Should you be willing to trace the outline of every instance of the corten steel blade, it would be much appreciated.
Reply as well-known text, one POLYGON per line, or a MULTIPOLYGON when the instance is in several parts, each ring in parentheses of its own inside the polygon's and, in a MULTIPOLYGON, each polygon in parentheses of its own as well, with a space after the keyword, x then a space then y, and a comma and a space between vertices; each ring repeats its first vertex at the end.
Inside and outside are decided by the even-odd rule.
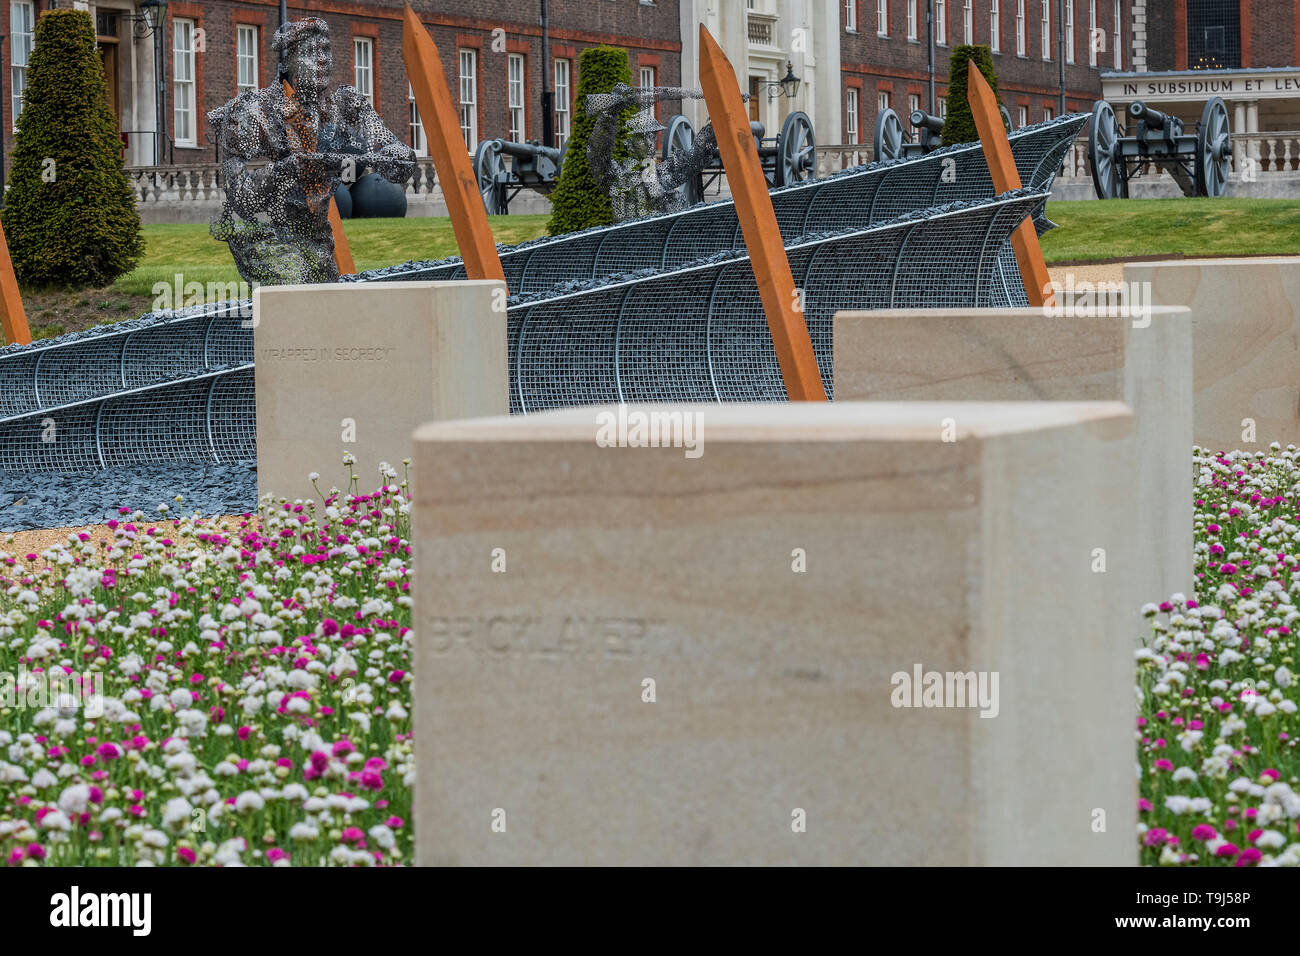
MULTIPOLYGON (((356 270, 334 196, 329 194, 328 216, 334 243, 334 253, 338 274, 355 274, 356 270)), ((287 119, 288 124, 298 138, 300 147, 305 151, 317 152, 317 138, 312 134, 299 105, 287 119)), ((310 205, 315 209, 325 194, 324 183, 304 183, 310 205)), ((287 80, 282 80, 285 95, 292 103, 296 100, 294 90, 287 80)))
MULTIPOLYGON (((968 100, 986 159, 996 194, 1021 188, 1022 184, 994 93, 973 60, 968 62, 968 100)), ((1031 217, 1027 217, 1011 236, 1011 242, 1017 261, 1028 301, 1031 306, 1046 306, 1054 303, 1054 295, 1050 286, 1051 279, 1046 266, 1038 236, 1031 217)))
POLYGON ((792 400, 827 400, 808 329, 801 313, 796 310, 797 292, 740 90, 733 67, 704 24, 699 25, 701 83, 757 285, 788 397, 792 400))
POLYGON ((8 344, 30 344, 32 340, 6 240, 2 226, 0 226, 0 328, 8 344))
POLYGON ((402 55, 419 112, 424 122, 429 151, 433 158, 468 279, 505 279, 487 218, 487 214, 450 95, 438 48, 408 2, 404 5, 402 55))

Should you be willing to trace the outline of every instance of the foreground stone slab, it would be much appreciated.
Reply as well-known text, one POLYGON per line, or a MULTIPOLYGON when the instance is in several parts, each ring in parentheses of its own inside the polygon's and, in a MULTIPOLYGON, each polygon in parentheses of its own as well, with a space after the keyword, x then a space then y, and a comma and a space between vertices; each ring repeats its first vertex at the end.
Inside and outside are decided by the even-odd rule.
POLYGON ((943 422, 929 403, 657 406, 584 409, 426 425, 417 431, 414 482, 417 861, 428 864, 1134 864, 1137 795, 1132 750, 1133 626, 1092 566, 1094 548, 1129 552, 1136 506, 1125 473, 1133 442, 1132 414, 1120 403, 952 403, 943 422), (611 421, 622 421, 632 439, 640 412, 671 412, 696 429, 690 447, 601 447, 611 421), (972 675, 943 685, 955 707, 917 706, 929 672, 972 675))
POLYGON ((1140 316, 1069 314, 1050 317, 1041 309, 935 309, 840 312, 833 317, 836 401, 1123 401, 1131 407, 1136 419, 1135 461, 1127 468, 1131 491, 1139 502, 1136 554, 1108 558, 1124 561, 1136 589, 1131 611, 1136 615, 1144 602, 1161 601, 1176 592, 1193 593, 1192 376, 1192 313, 1186 308, 1157 307, 1140 316))
POLYGON ((1193 313, 1194 442, 1213 451, 1261 450, 1273 441, 1300 444, 1300 257, 1184 260, 1126 264, 1124 271, 1125 282, 1150 283, 1151 299, 1157 304, 1190 306, 1193 313))
POLYGON ((400 461, 411 456, 411 431, 421 423, 437 419, 508 413, 508 393, 504 283, 492 281, 348 283, 258 288, 253 295, 259 493, 291 498, 318 497, 307 475, 321 473, 320 489, 346 486, 347 470, 340 464, 344 451, 353 453, 363 486, 377 485, 379 462, 386 461, 401 471, 400 461))

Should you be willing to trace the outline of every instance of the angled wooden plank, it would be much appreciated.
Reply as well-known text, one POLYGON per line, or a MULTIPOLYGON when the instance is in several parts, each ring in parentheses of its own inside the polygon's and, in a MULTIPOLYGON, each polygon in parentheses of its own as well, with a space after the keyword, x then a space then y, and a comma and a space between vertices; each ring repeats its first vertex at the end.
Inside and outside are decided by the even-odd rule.
MULTIPOLYGON (((334 243, 334 252, 338 274, 356 274, 356 269, 333 194, 329 198, 328 216, 334 243)), ((300 145, 305 151, 317 152, 317 140, 296 109, 287 120, 298 137, 300 145)), ((324 184, 319 183, 306 183, 305 187, 310 205, 315 206, 325 194, 324 184)), ((287 80, 282 80, 283 89, 287 98, 293 103, 295 97, 295 92, 287 80)))
POLYGON ((800 302, 756 147, 734 69, 706 27, 700 23, 700 78, 715 134, 787 392, 791 400, 827 401, 807 326, 795 303, 800 302))
MULTIPOLYGON (((996 193, 1019 189, 1022 185, 994 93, 973 60, 968 62, 968 100, 996 193)), ((1011 239, 1029 304, 1033 306, 1043 306, 1055 303, 1050 285, 1051 281, 1032 219, 1027 217, 1012 235, 1011 239)))
POLYGON ((504 274, 487 218, 487 214, 450 95, 437 45, 408 2, 404 5, 402 52, 408 76, 425 130, 430 154, 433 159, 468 278, 504 280, 504 274))
POLYGON ((5 341, 10 344, 30 344, 32 340, 6 240, 2 226, 0 226, 0 325, 5 341))

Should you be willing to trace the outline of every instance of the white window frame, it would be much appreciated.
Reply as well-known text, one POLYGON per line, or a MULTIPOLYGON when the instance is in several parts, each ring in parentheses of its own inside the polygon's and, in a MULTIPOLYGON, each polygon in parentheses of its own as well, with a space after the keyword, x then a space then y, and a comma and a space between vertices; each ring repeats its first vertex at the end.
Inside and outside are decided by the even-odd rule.
POLYGON ((240 23, 236 25, 236 93, 259 89, 259 31, 256 25, 240 23))
POLYGON ((1089 0, 1089 19, 1088 38, 1089 60, 1090 66, 1094 67, 1098 66, 1098 50, 1095 41, 1097 34, 1097 4, 1098 0, 1089 0))
POLYGON ((17 120, 22 108, 22 98, 26 87, 27 71, 31 53, 34 46, 35 6, 30 0, 16 0, 10 4, 11 60, 11 105, 13 117, 13 130, 17 131, 17 120))
POLYGON ((1017 112, 1017 129, 1022 128, 1028 125, 1028 107, 1024 106, 1019 106, 1017 112))
POLYGON ((417 157, 428 157, 427 139, 423 123, 414 96, 412 87, 408 81, 408 128, 411 146, 417 157))
POLYGON ((877 0, 876 5, 876 31, 878 36, 888 36, 889 22, 888 0, 877 0))
POLYGON ((859 90, 855 87, 847 87, 846 92, 846 141, 851 144, 860 144, 859 117, 859 90))
POLYGON ((845 15, 845 31, 852 33, 857 32, 857 23, 856 10, 857 0, 846 0, 844 5, 845 15))
POLYGON ((946 119, 947 111, 947 97, 939 97, 937 100, 937 105, 939 116, 946 119))
POLYGON ((354 67, 354 87, 374 106, 374 41, 372 37, 354 36, 353 41, 354 67))
POLYGON ((175 145, 190 146, 197 145, 196 73, 195 66, 195 20, 186 18, 173 18, 172 57, 173 132, 175 145))
POLYGON ((571 134, 570 96, 571 70, 570 60, 563 58, 555 58, 553 69, 553 83, 555 112, 554 131, 555 139, 554 148, 562 148, 571 134))
POLYGON ((1051 121, 1054 117, 1054 112, 1052 107, 1048 106, 1044 106, 1043 113, 1044 121, 1051 121))
POLYGON ((467 151, 472 152, 476 149, 478 137, 477 98, 477 71, 478 51, 473 48, 458 48, 458 109, 460 125, 466 144, 467 151))
POLYGON ((917 94, 908 94, 908 113, 909 119, 911 114, 920 108, 920 96, 917 94))
POLYGON ((1016 40, 1017 56, 1027 56, 1026 0, 1017 0, 1016 24, 1016 40))
MULTIPOLYGON (((655 67, 651 66, 640 66, 638 69, 638 84, 640 89, 649 89, 655 87, 657 83, 657 71, 655 67)), ((650 120, 655 120, 655 114, 654 105, 650 105, 641 111, 644 116, 650 120)))
POLYGON ((907 0, 906 14, 907 18, 907 39, 912 40, 918 40, 917 24, 918 22, 917 9, 918 0, 907 0))
POLYGON ((1114 56, 1113 65, 1116 70, 1122 69, 1122 29, 1121 0, 1115 0, 1114 11, 1112 43, 1114 56))
POLYGON ((514 142, 523 143, 526 138, 525 86, 526 62, 523 54, 509 53, 507 64, 507 81, 509 129, 508 138, 514 142))
POLYGON ((1045 61, 1051 61, 1051 12, 1052 0, 1041 0, 1041 27, 1042 33, 1040 46, 1041 58, 1045 61))
POLYGON ((947 35, 946 28, 947 24, 946 9, 946 0, 934 0, 935 22, 935 41, 936 45, 943 46, 947 46, 947 35))
POLYGON ((997 53, 1001 52, 1000 45, 1000 0, 991 0, 990 15, 990 47, 992 52, 997 53))
POLYGON ((1072 64, 1076 62, 1076 49, 1074 15, 1074 0, 1065 0, 1065 29, 1066 51, 1066 62, 1072 64))
POLYGON ((964 0, 963 7, 963 31, 964 43, 969 45, 974 43, 974 21, 973 0, 964 0))

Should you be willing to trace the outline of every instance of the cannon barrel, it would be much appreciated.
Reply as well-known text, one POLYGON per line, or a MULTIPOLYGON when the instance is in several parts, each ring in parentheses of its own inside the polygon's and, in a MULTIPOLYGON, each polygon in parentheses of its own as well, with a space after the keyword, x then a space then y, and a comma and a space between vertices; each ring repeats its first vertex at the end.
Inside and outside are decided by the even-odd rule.
POLYGON ((1133 118, 1141 120, 1151 129, 1164 129, 1167 122, 1166 115, 1147 106, 1142 101, 1136 101, 1129 105, 1128 112, 1133 118))
POLYGON ((913 127, 920 128, 924 128, 932 133, 941 133, 944 125, 944 118, 928 114, 920 109, 916 109, 910 115, 910 121, 913 127))
POLYGON ((520 143, 503 139, 492 140, 493 148, 510 156, 527 159, 543 156, 549 157, 552 161, 558 163, 561 155, 561 150, 550 147, 546 147, 536 143, 520 143))

